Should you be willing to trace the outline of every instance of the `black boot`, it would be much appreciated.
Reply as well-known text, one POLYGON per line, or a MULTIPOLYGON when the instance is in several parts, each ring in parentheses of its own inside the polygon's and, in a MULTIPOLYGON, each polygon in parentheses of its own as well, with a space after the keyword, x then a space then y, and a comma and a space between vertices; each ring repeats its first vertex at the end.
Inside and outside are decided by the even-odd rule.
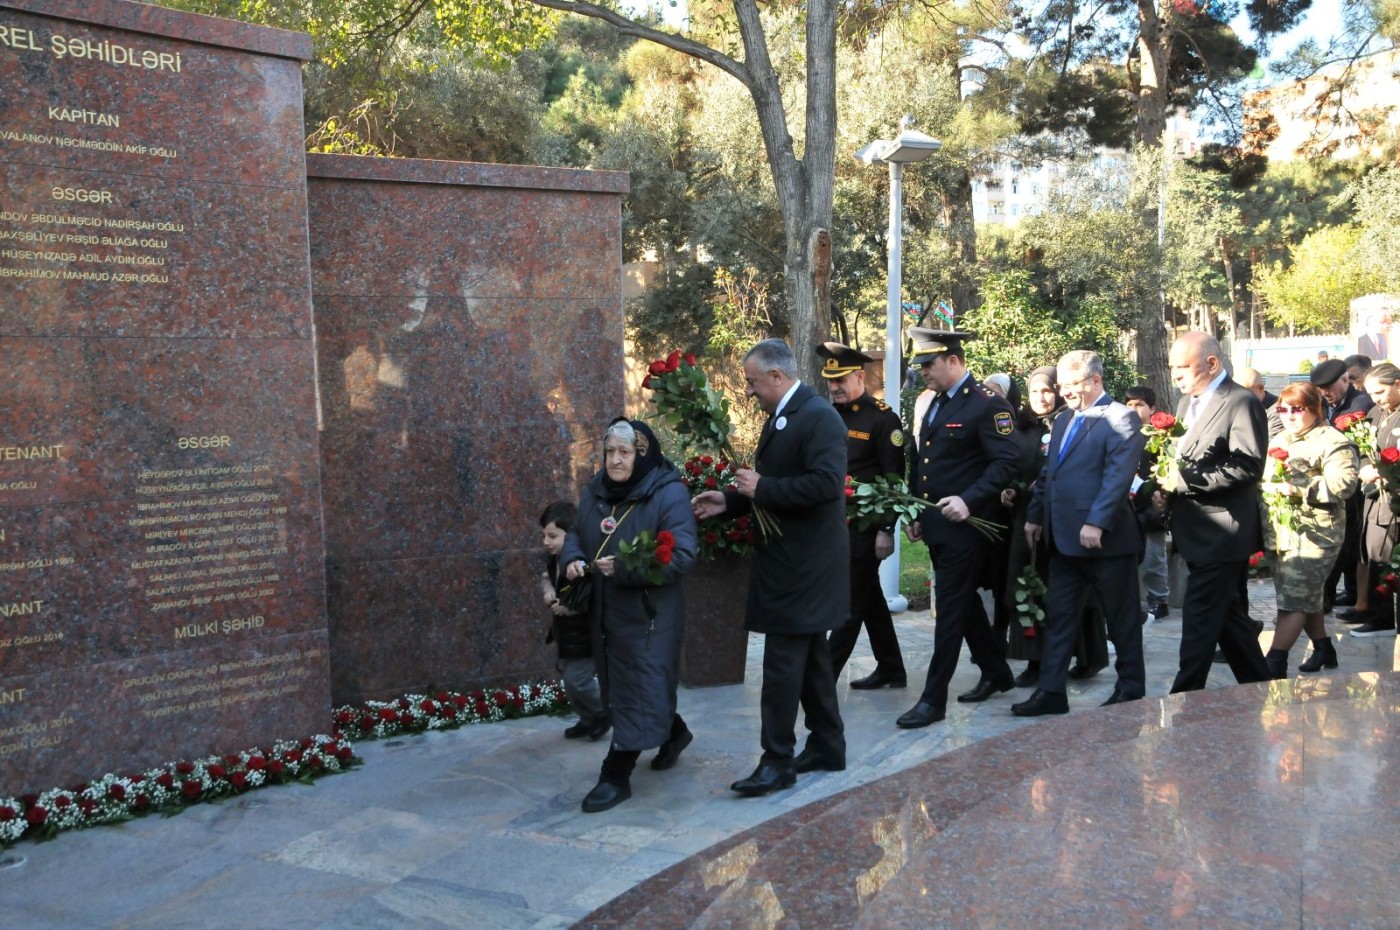
POLYGON ((688 728, 680 715, 676 714, 673 719, 669 737, 662 745, 650 764, 653 770, 667 770, 674 767, 679 758, 681 753, 693 740, 693 734, 688 728))
POLYGON ((1287 671, 1288 651, 1280 649, 1270 649, 1265 658, 1272 679, 1279 680, 1286 679, 1288 675, 1287 671))
POLYGON ((640 755, 640 751, 619 751, 615 747, 610 749, 603 763, 599 781, 584 799, 581 806, 583 812, 599 812, 609 810, 631 797, 630 775, 640 755))
POLYGON ((1312 640, 1313 651, 1310 657, 1298 667, 1299 672, 1311 673, 1319 671, 1324 668, 1335 669, 1339 666, 1335 647, 1330 637, 1324 637, 1312 640))

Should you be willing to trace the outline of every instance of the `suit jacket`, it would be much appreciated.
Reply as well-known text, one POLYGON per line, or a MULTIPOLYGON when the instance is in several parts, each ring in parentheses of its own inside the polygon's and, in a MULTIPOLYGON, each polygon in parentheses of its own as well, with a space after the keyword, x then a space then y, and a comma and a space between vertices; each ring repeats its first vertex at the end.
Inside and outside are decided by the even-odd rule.
POLYGON ((1070 557, 1103 558, 1140 553, 1143 543, 1129 494, 1146 442, 1138 416, 1129 407, 1106 397, 1083 413, 1083 419, 1066 449, 1064 440, 1075 412, 1066 409, 1054 422, 1046 462, 1033 488, 1026 521, 1045 526, 1052 550, 1070 557), (1080 544, 1079 532, 1086 523, 1104 530, 1101 549, 1088 551, 1080 544))
MULTIPOLYGON (((1185 435, 1178 440, 1177 452, 1181 481, 1170 497, 1170 516, 1174 545, 1188 561, 1242 561, 1263 548, 1258 489, 1267 450, 1267 428, 1263 407, 1251 392, 1226 377, 1185 435)), ((1184 397, 1178 410, 1178 420, 1185 420, 1191 398, 1184 397)))
MULTIPOLYGON (((1019 450, 1012 438, 1015 417, 1006 401, 970 377, 941 402, 934 424, 926 423, 934 392, 925 392, 916 400, 914 426, 916 449, 911 468, 911 494, 932 502, 951 495, 961 496, 973 516, 1001 523, 1005 518, 999 506, 1000 492, 1014 482, 1018 471, 1019 450)), ((956 523, 948 520, 935 508, 927 508, 919 518, 925 540, 934 543, 969 537, 978 532, 968 522, 956 523)))
POLYGON ((760 541, 754 553, 746 613, 746 630, 763 633, 808 634, 832 629, 844 622, 849 612, 849 536, 846 521, 847 428, 832 404, 803 383, 776 418, 771 418, 763 429, 755 455, 755 470, 761 475, 753 501, 735 491, 724 492, 729 513, 744 513, 756 504, 775 517, 781 533, 760 541))
POLYGON ((1339 416, 1354 412, 1369 413, 1375 403, 1368 394, 1359 390, 1353 385, 1349 385, 1340 403, 1336 405, 1326 405, 1327 419, 1332 422, 1339 416))

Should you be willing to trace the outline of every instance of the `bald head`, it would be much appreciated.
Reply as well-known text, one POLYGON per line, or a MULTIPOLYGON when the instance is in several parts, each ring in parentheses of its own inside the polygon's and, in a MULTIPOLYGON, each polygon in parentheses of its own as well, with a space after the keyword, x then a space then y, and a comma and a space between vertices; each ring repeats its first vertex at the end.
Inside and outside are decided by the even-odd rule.
POLYGON ((1225 368, 1223 351, 1217 339, 1208 333, 1193 331, 1184 334, 1177 338, 1170 349, 1168 361, 1173 382, 1182 393, 1191 396, 1199 396, 1225 368))
POLYGON ((1246 368, 1241 371, 1237 379, 1239 384, 1252 392, 1262 402, 1266 393, 1263 376, 1254 368, 1246 368))

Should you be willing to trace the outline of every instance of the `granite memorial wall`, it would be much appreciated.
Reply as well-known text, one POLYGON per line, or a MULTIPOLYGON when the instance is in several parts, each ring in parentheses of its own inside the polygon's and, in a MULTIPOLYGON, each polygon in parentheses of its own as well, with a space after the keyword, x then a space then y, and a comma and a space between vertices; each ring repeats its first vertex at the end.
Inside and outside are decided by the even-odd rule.
POLYGON ((624 173, 312 154, 308 160, 313 285, 323 426, 321 447, 334 701, 392 698, 425 687, 491 687, 556 677, 554 648, 543 641, 549 623, 539 593, 538 514, 554 498, 576 499, 580 486, 596 469, 603 428, 623 410, 621 203, 628 181, 624 173))
POLYGON ((0 431, 0 795, 327 729, 329 681, 300 66, 312 51, 306 36, 113 0, 0 0, 0 347, 4 429, 0 431))

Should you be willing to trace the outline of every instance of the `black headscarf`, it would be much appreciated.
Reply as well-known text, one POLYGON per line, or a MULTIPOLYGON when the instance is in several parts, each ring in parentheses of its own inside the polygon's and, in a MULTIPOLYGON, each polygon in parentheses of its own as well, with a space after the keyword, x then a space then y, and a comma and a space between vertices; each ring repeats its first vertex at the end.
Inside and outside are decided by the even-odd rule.
POLYGON ((618 417, 609 423, 609 427, 619 422, 628 422, 635 433, 636 456, 631 475, 623 482, 613 481, 606 473, 606 463, 601 473, 604 498, 610 502, 617 502, 625 499, 651 471, 659 466, 665 461, 661 451, 660 445, 650 427, 640 420, 628 420, 624 417, 618 417))

